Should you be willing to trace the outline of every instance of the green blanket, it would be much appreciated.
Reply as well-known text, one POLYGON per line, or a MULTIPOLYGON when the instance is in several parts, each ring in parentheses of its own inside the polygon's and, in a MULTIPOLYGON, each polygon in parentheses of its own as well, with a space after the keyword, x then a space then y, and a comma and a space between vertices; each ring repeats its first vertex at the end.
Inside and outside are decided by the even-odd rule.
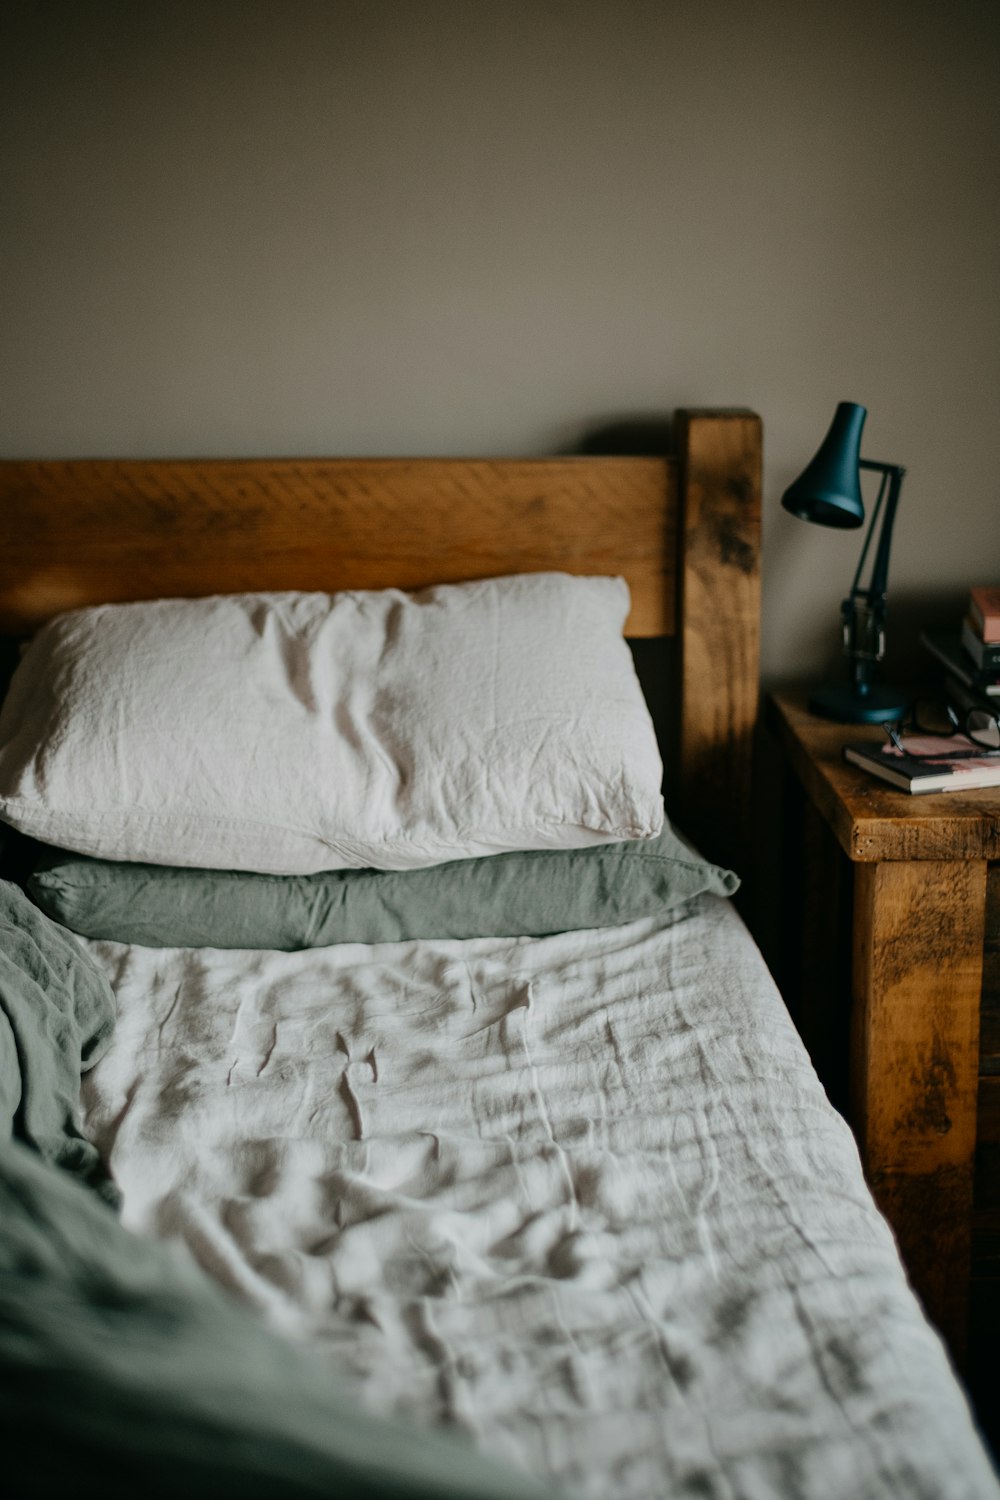
POLYGON ((277 1338, 165 1247, 130 1236, 97 1197, 16 1143, 0 1147, 0 1422, 2 1491, 21 1500, 37 1496, 165 1497, 297 1500, 301 1497, 397 1497, 401 1500, 459 1497, 505 1500, 544 1494, 530 1479, 505 1473, 456 1438, 379 1419, 360 1410, 331 1369, 277 1338))
POLYGON ((81 1072, 96 1062, 109 1045, 115 1019, 115 1001, 107 979, 74 938, 36 909, 15 884, 0 881, 0 1140, 13 1137, 27 1144, 46 1160, 74 1173, 114 1203, 117 1197, 94 1148, 82 1136, 76 1124, 81 1072))
POLYGON ((396 1497, 400 1500, 514 1500, 548 1493, 525 1477, 508 1473, 450 1435, 378 1419, 360 1409, 330 1366, 274 1336, 172 1249, 130 1236, 101 1197, 109 1187, 73 1119, 80 1069, 96 1059, 111 1033, 113 1001, 106 982, 73 939, 34 909, 15 887, 0 883, 0 991, 4 1007, 0 1063, 0 1489, 18 1500, 68 1493, 80 1497, 292 1500, 307 1497, 396 1497))

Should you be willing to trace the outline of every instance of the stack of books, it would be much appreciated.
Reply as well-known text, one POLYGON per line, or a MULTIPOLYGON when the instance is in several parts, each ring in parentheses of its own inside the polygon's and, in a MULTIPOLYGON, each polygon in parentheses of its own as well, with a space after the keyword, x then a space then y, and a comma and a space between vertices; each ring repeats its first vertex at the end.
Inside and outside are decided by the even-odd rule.
MULTIPOLYGON (((909 729, 889 744, 868 743, 844 746, 844 758, 895 786, 913 794, 1000 786, 1000 750, 980 747, 962 733, 930 735, 909 729)), ((920 641, 944 670, 944 697, 954 708, 958 725, 962 725, 970 709, 983 709, 991 717, 1000 716, 1000 587, 976 587, 970 589, 966 614, 958 631, 923 631, 920 641)))
POLYGON ((1000 700, 1000 587, 977 586, 970 589, 967 611, 958 632, 926 631, 921 634, 921 642, 947 672, 967 689, 988 699, 1000 700))
POLYGON ((968 609, 962 625, 961 634, 962 644, 980 671, 988 673, 1000 673, 1000 588, 973 587, 970 591, 968 609))

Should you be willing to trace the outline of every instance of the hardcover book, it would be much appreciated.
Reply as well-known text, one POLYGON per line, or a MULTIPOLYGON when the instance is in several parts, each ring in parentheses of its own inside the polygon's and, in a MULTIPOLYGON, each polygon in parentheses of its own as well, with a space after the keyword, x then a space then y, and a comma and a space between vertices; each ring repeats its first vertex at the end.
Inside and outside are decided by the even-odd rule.
POLYGON ((961 631, 961 644, 980 671, 988 671, 1000 673, 1000 641, 992 643, 984 641, 976 630, 971 617, 967 616, 963 621, 961 631))
POLYGON ((867 742, 845 746, 843 752, 845 759, 887 782, 911 794, 978 789, 1000 785, 1000 752, 978 754, 964 736, 940 737, 911 735, 901 737, 902 751, 892 745, 867 742))
POLYGON ((1000 643, 1000 587, 973 586, 969 593, 969 613, 984 642, 991 643, 1000 643))
POLYGON ((921 632, 920 641, 931 654, 961 683, 975 692, 993 697, 1000 697, 1000 669, 979 669, 962 645, 960 636, 954 632, 929 630, 921 632))

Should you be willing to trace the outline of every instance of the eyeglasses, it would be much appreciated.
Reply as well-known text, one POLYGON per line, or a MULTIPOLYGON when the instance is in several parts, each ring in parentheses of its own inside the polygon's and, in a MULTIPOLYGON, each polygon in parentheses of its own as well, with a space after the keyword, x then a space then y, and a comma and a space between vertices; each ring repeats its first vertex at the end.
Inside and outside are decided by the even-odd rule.
POLYGON ((907 719, 884 725, 895 750, 912 758, 935 759, 977 758, 986 753, 1000 753, 1000 716, 978 706, 957 709, 951 704, 941 700, 921 699, 914 703, 907 719), (974 749, 960 750, 942 747, 941 752, 912 751, 902 743, 901 736, 906 733, 916 733, 935 738, 952 738, 959 734, 973 743, 974 749))

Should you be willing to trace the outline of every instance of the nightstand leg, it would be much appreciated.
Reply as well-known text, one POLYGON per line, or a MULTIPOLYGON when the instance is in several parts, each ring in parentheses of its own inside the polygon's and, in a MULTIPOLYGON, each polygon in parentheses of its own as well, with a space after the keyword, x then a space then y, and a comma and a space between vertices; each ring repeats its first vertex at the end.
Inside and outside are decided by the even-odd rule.
POLYGON ((855 865, 851 1089, 852 1117, 870 1187, 893 1228, 914 1287, 959 1364, 964 1358, 968 1303, 986 878, 986 863, 979 861, 887 862, 855 865))

